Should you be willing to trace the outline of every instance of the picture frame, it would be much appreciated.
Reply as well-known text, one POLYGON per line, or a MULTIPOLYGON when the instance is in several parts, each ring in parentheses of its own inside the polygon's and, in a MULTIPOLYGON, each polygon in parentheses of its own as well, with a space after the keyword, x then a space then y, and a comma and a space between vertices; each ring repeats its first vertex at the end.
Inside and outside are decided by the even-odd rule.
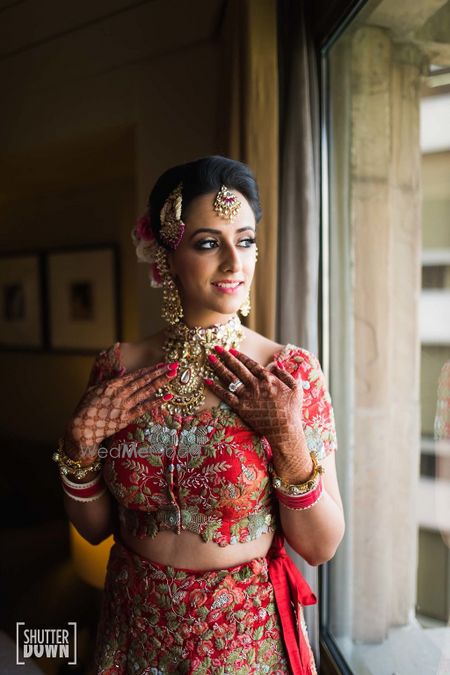
POLYGON ((118 258, 116 246, 112 244, 100 246, 54 250, 46 254, 47 301, 49 349, 53 351, 63 351, 95 353, 119 339, 120 311, 120 301, 118 289, 118 258))
POLYGON ((1 253, 0 258, 0 349, 15 349, 40 350, 44 348, 45 339, 44 334, 45 326, 43 300, 44 284, 42 255, 38 253, 19 252, 21 253, 1 253))

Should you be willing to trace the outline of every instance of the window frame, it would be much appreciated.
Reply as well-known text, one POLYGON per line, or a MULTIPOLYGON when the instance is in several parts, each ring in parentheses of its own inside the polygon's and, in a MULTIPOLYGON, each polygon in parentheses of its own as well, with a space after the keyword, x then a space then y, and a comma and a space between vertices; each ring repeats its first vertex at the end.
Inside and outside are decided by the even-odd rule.
MULTIPOLYGON (((317 66, 319 87, 320 191, 320 251, 319 274, 319 312, 321 355, 321 361, 325 374, 329 373, 330 351, 330 322, 329 285, 330 281, 329 256, 329 238, 330 224, 329 201, 329 153, 330 149, 329 134, 329 77, 328 58, 331 47, 368 2, 368 0, 339 0, 331 5, 323 0, 319 0, 313 7, 311 13, 313 36, 316 48, 317 66)), ((326 675, 354 675, 328 627, 330 599, 329 587, 330 579, 330 562, 319 567, 319 628, 320 672, 326 675)))

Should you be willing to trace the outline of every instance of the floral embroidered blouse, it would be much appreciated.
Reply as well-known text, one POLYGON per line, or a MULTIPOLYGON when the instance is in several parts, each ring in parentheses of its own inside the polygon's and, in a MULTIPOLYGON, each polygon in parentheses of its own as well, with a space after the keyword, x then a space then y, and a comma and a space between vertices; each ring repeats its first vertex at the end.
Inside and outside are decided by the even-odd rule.
MULTIPOLYGON (((126 529, 139 538, 154 537, 162 529, 175 531, 188 530, 198 534, 205 541, 213 541, 221 546, 251 541, 263 534, 281 529, 276 501, 273 496, 269 470, 272 462, 272 452, 268 442, 245 424, 223 401, 219 406, 186 416, 170 414, 159 407, 145 414, 121 431, 105 439, 102 444, 104 456, 103 473, 106 484, 117 501, 119 519, 126 529)), ((317 451, 319 461, 337 448, 333 409, 323 373, 317 357, 305 349, 288 344, 273 357, 282 361, 285 369, 296 378, 301 378, 303 389, 303 425, 309 449, 317 451)), ((121 360, 120 341, 97 355, 89 380, 89 386, 124 374, 126 370, 121 360)))

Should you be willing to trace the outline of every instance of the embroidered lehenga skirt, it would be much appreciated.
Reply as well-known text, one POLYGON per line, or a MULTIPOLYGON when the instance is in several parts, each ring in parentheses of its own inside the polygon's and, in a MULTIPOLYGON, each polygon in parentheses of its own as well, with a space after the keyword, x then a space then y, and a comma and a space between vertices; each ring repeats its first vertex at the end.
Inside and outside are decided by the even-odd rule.
POLYGON ((132 551, 116 537, 108 563, 102 609, 97 635, 95 659, 97 675, 121 674, 148 675, 184 674, 239 675, 254 673, 269 673, 273 675, 316 673, 302 613, 300 627, 305 668, 296 667, 282 634, 284 629, 275 598, 275 589, 269 574, 270 559, 266 557, 256 558, 248 562, 220 570, 200 571, 172 567, 151 561, 132 551))

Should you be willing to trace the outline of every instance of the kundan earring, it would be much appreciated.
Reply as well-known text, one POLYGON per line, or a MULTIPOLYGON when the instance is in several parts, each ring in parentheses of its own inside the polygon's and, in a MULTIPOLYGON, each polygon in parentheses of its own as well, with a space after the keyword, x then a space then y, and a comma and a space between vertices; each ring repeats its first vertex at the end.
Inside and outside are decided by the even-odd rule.
POLYGON ((166 250, 159 245, 155 254, 155 261, 159 274, 162 279, 163 291, 163 299, 161 311, 161 316, 171 325, 177 324, 183 316, 183 309, 178 289, 171 274, 169 269, 166 250))
POLYGON ((178 288, 177 288, 173 279, 171 278, 164 282, 163 291, 163 301, 161 311, 161 315, 169 324, 174 325, 178 323, 183 318, 183 310, 179 293, 178 288))
POLYGON ((247 317, 251 311, 250 292, 248 292, 247 296, 243 303, 239 309, 239 313, 240 312, 242 316, 247 317))
MULTIPOLYGON (((251 311, 250 290, 249 291, 246 298, 241 306, 239 310, 242 316, 247 317, 251 311)), ((255 262, 257 261, 258 257, 258 249, 256 245, 255 247, 255 262)))

